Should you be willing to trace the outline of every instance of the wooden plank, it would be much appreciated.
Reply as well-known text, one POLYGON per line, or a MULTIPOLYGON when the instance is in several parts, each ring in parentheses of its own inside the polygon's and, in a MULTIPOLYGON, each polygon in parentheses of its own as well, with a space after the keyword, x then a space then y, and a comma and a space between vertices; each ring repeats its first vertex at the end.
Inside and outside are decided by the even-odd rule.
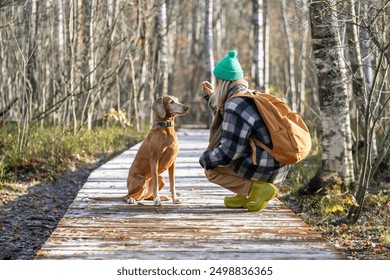
MULTIPOLYGON (((138 205, 129 205, 119 200, 111 200, 126 195, 126 184, 127 172, 140 144, 133 147, 94 171, 90 176, 54 232, 41 249, 36 258, 41 259, 212 259, 343 259, 342 255, 289 209, 276 199, 271 201, 268 207, 260 212, 249 212, 245 209, 228 209, 223 204, 223 197, 232 193, 207 181, 198 161, 200 155, 207 145, 208 134, 206 130, 182 130, 178 132, 180 149, 177 160, 176 177, 177 191, 184 200, 183 204, 175 205, 168 201, 160 207, 153 206, 151 201, 143 201, 138 205), (93 197, 106 197, 108 200, 94 200, 93 197)), ((161 194, 169 196, 167 184, 161 194)), ((164 179, 168 182, 167 173, 164 179)))

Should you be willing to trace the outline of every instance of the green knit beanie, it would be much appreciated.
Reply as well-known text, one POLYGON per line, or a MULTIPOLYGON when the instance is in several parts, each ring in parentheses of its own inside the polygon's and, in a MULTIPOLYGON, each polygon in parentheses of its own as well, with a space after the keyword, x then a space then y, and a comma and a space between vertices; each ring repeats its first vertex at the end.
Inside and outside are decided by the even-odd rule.
POLYGON ((235 50, 230 50, 227 56, 226 56, 216 64, 213 73, 217 78, 224 80, 230 80, 228 81, 241 79, 244 77, 243 72, 243 71, 239 62, 236 57, 237 57, 237 51, 235 50))

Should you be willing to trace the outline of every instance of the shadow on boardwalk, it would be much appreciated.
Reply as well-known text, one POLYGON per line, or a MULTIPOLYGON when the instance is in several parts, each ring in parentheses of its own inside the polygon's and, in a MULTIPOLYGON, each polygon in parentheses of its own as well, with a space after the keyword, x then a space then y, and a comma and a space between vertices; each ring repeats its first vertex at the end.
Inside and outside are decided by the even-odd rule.
MULTIPOLYGON (((141 205, 129 205, 121 201, 104 200, 96 201, 92 197, 120 197, 126 194, 126 179, 128 169, 139 145, 133 147, 94 171, 90 176, 54 232, 38 253, 37 259, 210 259, 340 259, 344 258, 337 250, 277 199, 273 200, 266 209, 260 212, 249 212, 245 209, 229 209, 223 206, 223 196, 230 194, 226 190, 207 181, 198 162, 198 158, 207 145, 208 133, 204 130, 182 130, 178 132, 180 148, 177 160, 176 179, 177 191, 185 202, 179 206, 166 201, 161 208, 153 206, 151 201, 143 201, 141 205)), ((168 195, 168 185, 162 193, 168 195)))

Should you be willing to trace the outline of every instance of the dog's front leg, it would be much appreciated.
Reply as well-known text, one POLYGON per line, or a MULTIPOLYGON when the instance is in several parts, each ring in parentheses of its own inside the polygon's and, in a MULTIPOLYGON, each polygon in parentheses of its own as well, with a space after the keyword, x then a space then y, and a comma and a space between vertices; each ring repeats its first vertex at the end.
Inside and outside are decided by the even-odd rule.
POLYGON ((161 200, 159 195, 158 182, 158 161, 151 161, 151 174, 152 176, 151 181, 153 188, 153 197, 154 205, 157 206, 161 206, 161 200))
POLYGON ((175 162, 173 162, 173 164, 169 167, 168 172, 169 173, 170 189, 172 200, 174 204, 181 204, 182 202, 182 200, 178 199, 177 196, 175 189, 175 162))

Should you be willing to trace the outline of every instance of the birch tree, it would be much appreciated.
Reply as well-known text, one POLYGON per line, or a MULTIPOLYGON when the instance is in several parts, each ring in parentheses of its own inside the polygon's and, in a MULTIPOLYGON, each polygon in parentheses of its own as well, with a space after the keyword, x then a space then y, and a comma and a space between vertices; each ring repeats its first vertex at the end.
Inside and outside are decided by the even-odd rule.
POLYGON ((264 75, 265 73, 265 69, 264 59, 265 55, 264 50, 265 50, 264 43, 264 29, 263 22, 264 24, 263 15, 263 0, 252 0, 253 7, 253 11, 252 22, 254 29, 254 36, 253 34, 254 40, 253 55, 252 78, 256 88, 262 92, 265 92, 265 79, 264 75))
POLYGON ((159 0, 158 2, 156 23, 157 35, 158 33, 157 42, 157 57, 156 61, 157 71, 157 75, 158 79, 156 80, 158 83, 157 87, 157 91, 158 95, 168 95, 168 76, 169 72, 168 55, 169 51, 168 50, 167 17, 167 7, 166 0, 159 0))
POLYGON ((310 29, 310 25, 309 12, 306 3, 298 2, 298 6, 300 11, 300 24, 302 31, 301 53, 300 54, 300 82, 298 88, 299 89, 298 96, 297 111, 302 117, 305 113, 306 87, 306 76, 307 78, 306 72, 308 69, 307 56, 308 58, 308 40, 310 29))
POLYGON ((263 0, 263 33, 264 59, 264 92, 269 93, 270 67, 270 51, 269 47, 270 37, 270 33, 269 12, 269 5, 268 0, 263 0))
POLYGON ((337 18, 335 14, 335 8, 336 0, 324 0, 322 1, 309 1, 309 7, 311 22, 311 29, 313 44, 313 54, 318 76, 320 107, 320 111, 322 126, 322 149, 321 174, 326 175, 334 172, 338 173, 347 185, 354 183, 355 179, 353 169, 352 149, 350 125, 349 106, 345 69, 342 62, 342 51, 338 37, 337 18))
MULTIPOLYGON (((75 1, 71 1, 70 5, 69 22, 69 28, 70 62, 70 72, 69 89, 71 97, 71 107, 73 122, 73 133, 76 134, 78 127, 76 109, 76 101, 75 97, 76 85, 77 81, 76 80, 76 70, 77 66, 76 63, 77 57, 76 59, 77 39, 77 15, 76 17, 77 11, 77 4, 75 1)), ((91 126, 88 126, 89 130, 91 130, 91 126)))
POLYGON ((253 36, 254 40, 253 51, 253 59, 251 75, 256 88, 263 92, 269 92, 269 17, 268 0, 252 0, 252 14, 253 36))
POLYGON ((213 48, 213 42, 212 27, 213 21, 212 23, 213 16, 212 18, 213 12, 213 0, 206 0, 205 3, 205 20, 204 39, 205 43, 204 44, 205 52, 206 76, 206 80, 211 82, 212 84, 213 82, 213 78, 212 74, 214 65, 213 48))
POLYGON ((296 80, 295 69, 295 51, 292 32, 291 25, 289 21, 287 11, 286 0, 280 0, 281 6, 281 12, 283 20, 283 24, 285 32, 287 43, 288 70, 287 74, 288 76, 287 80, 288 84, 287 89, 287 97, 288 103, 292 111, 296 111, 297 106, 296 103, 296 85, 295 78, 296 80))

